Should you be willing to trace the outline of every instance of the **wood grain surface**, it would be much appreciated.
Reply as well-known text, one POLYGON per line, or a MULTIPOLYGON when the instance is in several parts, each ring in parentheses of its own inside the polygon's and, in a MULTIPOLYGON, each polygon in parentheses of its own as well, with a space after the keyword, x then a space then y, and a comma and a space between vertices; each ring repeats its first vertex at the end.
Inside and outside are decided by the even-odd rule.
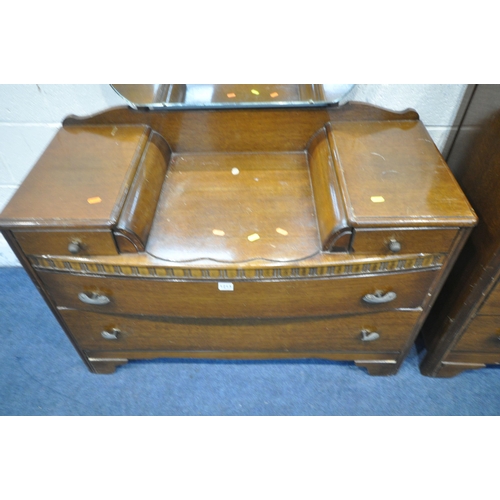
POLYGON ((165 316, 209 318, 260 317, 287 317, 327 315, 338 315, 352 313, 365 313, 402 308, 418 308, 424 300, 431 285, 439 273, 435 271, 419 271, 408 273, 348 278, 270 281, 207 281, 148 280, 86 276, 73 276, 68 274, 40 271, 38 274, 47 287, 51 296, 58 306, 86 310, 123 314, 145 314, 165 316), (82 292, 93 292, 105 295, 110 298, 110 303, 102 306, 87 305, 79 300, 78 295, 82 292), (378 290, 384 293, 392 291, 398 296, 389 303, 371 304, 362 300, 365 295, 373 294, 378 290), (234 291, 221 291, 218 285, 223 282, 233 284, 234 291))
POLYGON ((33 226, 38 228, 55 227, 109 227, 115 223, 121 210, 121 205, 135 174, 136 169, 149 133, 148 128, 144 126, 134 127, 78 127, 60 130, 3 211, 0 218, 1 227, 33 226))
POLYGON ((275 320, 262 320, 254 319, 226 321, 214 320, 176 320, 171 318, 143 319, 66 310, 60 313, 84 350, 106 350, 119 348, 125 358, 127 350, 151 349, 155 350, 210 351, 316 352, 327 351, 398 352, 402 347, 420 312, 397 312, 335 318, 306 318, 275 320), (361 330, 379 333, 379 339, 370 342, 362 341, 361 330), (113 328, 118 339, 108 340, 102 337, 102 332, 113 332, 113 328))
POLYGON ((372 227, 403 226, 417 227, 426 226, 475 226, 476 220, 470 206, 453 176, 422 123, 406 121, 398 122, 381 122, 331 123, 329 137, 350 223, 355 227, 366 226, 372 227))

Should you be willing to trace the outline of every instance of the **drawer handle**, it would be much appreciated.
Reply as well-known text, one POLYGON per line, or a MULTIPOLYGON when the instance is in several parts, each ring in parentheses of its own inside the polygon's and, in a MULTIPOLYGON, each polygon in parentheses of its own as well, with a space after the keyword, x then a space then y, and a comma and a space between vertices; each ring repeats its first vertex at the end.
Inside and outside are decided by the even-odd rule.
POLYGON ((397 253, 401 251, 401 243, 399 242, 395 239, 391 239, 389 242, 389 248, 393 253, 397 253))
POLYGON ((361 329, 361 340, 364 342, 371 342, 376 340, 380 338, 380 334, 376 332, 371 332, 368 330, 363 329, 362 331, 361 329))
POLYGON ((109 340, 118 340, 119 336, 121 336, 121 331, 118 329, 114 328, 109 331, 105 330, 101 332, 101 335, 104 339, 109 340))
POLYGON ((73 254, 77 254, 82 250, 82 246, 80 242, 78 241, 71 241, 68 246, 68 251, 73 254))
POLYGON ((111 301, 107 296, 103 295, 93 292, 81 292, 77 295, 82 302, 93 305, 103 305, 107 304, 111 301))
POLYGON ((396 299, 397 295, 395 292, 388 292, 384 294, 382 291, 377 290, 374 294, 368 294, 363 297, 363 301, 372 304, 388 303, 396 299))

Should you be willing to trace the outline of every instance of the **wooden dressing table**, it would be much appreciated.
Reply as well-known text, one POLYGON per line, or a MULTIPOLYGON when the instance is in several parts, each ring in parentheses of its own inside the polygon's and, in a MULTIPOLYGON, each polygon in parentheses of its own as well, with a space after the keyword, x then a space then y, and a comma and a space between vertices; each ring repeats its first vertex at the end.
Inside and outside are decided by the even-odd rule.
POLYGON ((443 282, 477 219, 415 111, 396 113, 362 104, 297 106, 172 108, 119 107, 87 118, 69 117, 1 215, 0 229, 91 372, 110 373, 129 360, 164 357, 253 359, 312 358, 353 361, 373 375, 395 375, 407 354, 443 282))

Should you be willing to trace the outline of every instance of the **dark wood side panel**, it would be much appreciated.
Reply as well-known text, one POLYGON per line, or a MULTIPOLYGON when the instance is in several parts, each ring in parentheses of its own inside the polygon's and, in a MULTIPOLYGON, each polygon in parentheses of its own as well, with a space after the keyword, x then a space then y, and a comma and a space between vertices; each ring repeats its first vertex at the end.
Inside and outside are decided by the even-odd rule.
MULTIPOLYGON (((423 329, 423 334, 428 353, 421 366, 422 373, 432 375, 438 373, 442 363, 453 349, 499 278, 500 270, 500 213, 497 202, 500 191, 500 149, 497 144, 500 133, 500 110, 493 110, 489 118, 482 122, 466 154, 459 159, 455 157, 455 175, 464 192, 478 215, 479 221, 457 262, 455 267, 423 329)), ((453 151, 449 157, 454 157, 453 151)))
POLYGON ((135 251, 144 251, 146 246, 150 231, 171 155, 170 148, 164 139, 158 134, 153 132, 148 143, 125 202, 116 227, 115 232, 126 237, 116 239, 121 252, 128 252, 133 251, 129 243, 133 244, 135 251))

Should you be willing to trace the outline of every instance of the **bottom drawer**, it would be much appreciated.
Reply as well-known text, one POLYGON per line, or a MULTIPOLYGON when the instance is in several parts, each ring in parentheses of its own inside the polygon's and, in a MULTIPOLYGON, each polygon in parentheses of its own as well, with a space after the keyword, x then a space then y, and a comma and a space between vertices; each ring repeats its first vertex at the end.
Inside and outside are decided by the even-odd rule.
POLYGON ((478 316, 472 320, 466 331, 453 349, 453 351, 462 351, 491 352, 500 353, 500 316, 478 316))
POLYGON ((402 350, 421 312, 394 312, 329 318, 247 319, 214 319, 156 318, 144 319, 70 310, 60 310, 61 315, 82 349, 89 350, 122 351, 135 350, 207 351, 313 352, 328 351, 362 351, 398 352, 402 350))

